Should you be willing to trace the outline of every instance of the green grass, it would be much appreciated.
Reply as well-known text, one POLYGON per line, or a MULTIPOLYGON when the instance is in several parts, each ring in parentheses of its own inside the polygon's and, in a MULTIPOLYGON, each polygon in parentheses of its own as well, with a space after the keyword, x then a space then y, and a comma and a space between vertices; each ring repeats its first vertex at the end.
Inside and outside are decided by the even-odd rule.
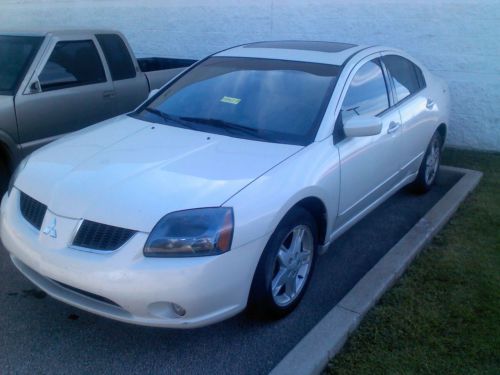
POLYGON ((500 154, 485 153, 450 149, 444 153, 444 164, 479 170, 484 173, 482 181, 475 191, 462 205, 449 223, 415 261, 400 281, 385 295, 374 309, 369 312, 359 328, 348 341, 341 353, 332 360, 325 372, 331 374, 500 374, 500 154))

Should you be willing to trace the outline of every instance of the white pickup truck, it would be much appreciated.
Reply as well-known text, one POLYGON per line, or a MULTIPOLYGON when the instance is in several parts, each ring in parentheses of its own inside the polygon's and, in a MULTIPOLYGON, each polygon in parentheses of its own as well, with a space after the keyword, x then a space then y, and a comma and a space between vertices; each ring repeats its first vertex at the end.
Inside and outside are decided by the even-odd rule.
POLYGON ((27 33, 0 33, 0 159, 3 174, 8 173, 21 157, 64 134, 132 110, 147 98, 150 91, 160 87, 195 61, 191 60, 154 57, 150 58, 136 59, 124 36, 120 32, 105 30, 71 30, 27 33))

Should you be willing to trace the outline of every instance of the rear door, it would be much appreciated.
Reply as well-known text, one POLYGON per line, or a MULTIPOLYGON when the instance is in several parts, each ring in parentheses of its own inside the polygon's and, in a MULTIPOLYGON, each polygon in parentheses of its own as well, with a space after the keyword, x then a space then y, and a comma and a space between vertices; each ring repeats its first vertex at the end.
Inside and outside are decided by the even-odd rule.
POLYGON ((392 106, 392 97, 379 57, 364 60, 352 71, 347 83, 341 109, 335 125, 335 138, 339 152, 341 167, 341 184, 339 203, 339 216, 335 226, 339 228, 359 215, 392 189, 399 182, 400 158, 399 152, 401 131, 401 124, 399 111, 392 106), (345 122, 351 117, 360 115, 381 117, 383 124, 382 131, 378 135, 362 137, 345 137, 342 129, 345 122))
POLYGON ((130 50, 122 37, 117 34, 97 34, 96 37, 100 44, 108 64, 113 82, 114 89, 113 104, 113 116, 132 111, 134 109, 147 98, 149 91, 149 86, 145 75, 140 70, 135 59, 132 59, 130 50))
POLYGON ((400 155, 401 159, 401 166, 403 173, 403 177, 416 172, 438 121, 437 116, 437 108, 432 98, 428 97, 428 92, 424 78, 421 70, 415 63, 404 57, 394 54, 386 54, 381 58, 387 70, 394 94, 395 107, 399 109, 402 122, 401 151, 400 155))
POLYGON ((19 136, 23 147, 29 152, 62 134, 71 132, 111 117, 110 98, 113 87, 103 63, 103 57, 96 44, 93 36, 77 38, 64 38, 54 37, 37 67, 34 74, 27 87, 15 97, 16 111, 18 119, 19 136))

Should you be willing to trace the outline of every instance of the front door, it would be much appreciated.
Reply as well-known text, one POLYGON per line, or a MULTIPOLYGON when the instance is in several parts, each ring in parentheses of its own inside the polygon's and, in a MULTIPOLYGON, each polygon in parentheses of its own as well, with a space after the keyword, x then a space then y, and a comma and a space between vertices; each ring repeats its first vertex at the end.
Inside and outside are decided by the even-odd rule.
POLYGON ((102 63, 102 58, 93 39, 88 38, 80 40, 70 40, 58 39, 54 41, 42 59, 28 87, 17 95, 15 99, 20 141, 25 151, 29 152, 62 134, 68 133, 103 120, 111 116, 111 94, 113 90, 112 82, 108 78, 102 63))
POLYGON ((398 143, 401 132, 401 123, 399 111, 395 108, 391 108, 386 80, 380 61, 376 58, 359 64, 351 73, 351 77, 336 124, 336 131, 341 167, 341 176, 339 204, 339 214, 336 224, 337 229, 349 223, 353 219, 370 207, 387 192, 397 184, 399 176, 400 160, 398 153, 398 143), (342 126, 351 116, 379 116, 383 121, 382 131, 379 135, 360 137, 343 137, 342 126))

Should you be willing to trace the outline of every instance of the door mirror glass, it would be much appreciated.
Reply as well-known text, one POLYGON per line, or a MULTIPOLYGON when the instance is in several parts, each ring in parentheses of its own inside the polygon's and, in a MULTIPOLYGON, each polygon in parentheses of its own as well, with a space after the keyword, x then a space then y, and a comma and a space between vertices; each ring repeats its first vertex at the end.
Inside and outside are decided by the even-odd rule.
POLYGON ((372 116, 354 116, 349 119, 344 125, 344 132, 347 137, 359 137, 370 136, 380 134, 382 127, 382 121, 380 118, 372 116))
POLYGON ((160 89, 154 89, 150 91, 148 96, 148 100, 149 99, 155 95, 159 90, 160 89))

